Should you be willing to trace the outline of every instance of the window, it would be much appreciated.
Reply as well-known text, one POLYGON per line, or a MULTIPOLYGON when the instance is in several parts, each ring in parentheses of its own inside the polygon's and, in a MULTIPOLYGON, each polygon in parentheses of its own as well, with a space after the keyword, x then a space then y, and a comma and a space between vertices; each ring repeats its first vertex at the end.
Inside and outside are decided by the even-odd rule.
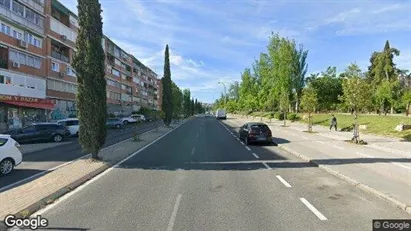
POLYGON ((17 38, 17 31, 15 30, 13 30, 13 37, 16 38, 17 38))
POLYGON ((51 70, 57 72, 59 72, 60 68, 59 63, 53 62, 52 62, 51 66, 51 70))
POLYGON ((120 72, 114 69, 112 69, 111 73, 116 76, 119 77, 120 77, 120 72))
POLYGON ((32 44, 37 47, 40 48, 42 48, 41 41, 39 39, 35 38, 33 38, 33 43, 32 44))
POLYGON ((20 64, 26 65, 26 58, 27 58, 26 54, 22 53, 19 53, 18 58, 18 62, 19 60, 20 64))
POLYGON ((39 58, 34 58, 34 66, 35 68, 40 69, 41 67, 41 59, 39 58))
POLYGON ((2 23, 1 26, 1 32, 5 34, 6 32, 6 25, 2 23))
POLYGON ((7 143, 8 139, 4 138, 0 138, 0 147, 5 145, 7 143))
POLYGON ((1 5, 7 8, 8 9, 10 9, 10 6, 11 0, 0 0, 0 5, 1 5))
POLYGON ((21 40, 23 38, 22 33, 18 32, 17 33, 17 39, 21 40))
POLYGON ((28 56, 27 59, 27 65, 33 67, 34 67, 34 57, 32 56, 28 56))
POLYGON ((12 10, 14 12, 22 16, 24 15, 24 9, 23 5, 20 4, 15 1, 13 1, 12 10))
POLYGON ((67 67, 67 75, 74 76, 76 76, 74 72, 73 68, 69 67, 67 67))

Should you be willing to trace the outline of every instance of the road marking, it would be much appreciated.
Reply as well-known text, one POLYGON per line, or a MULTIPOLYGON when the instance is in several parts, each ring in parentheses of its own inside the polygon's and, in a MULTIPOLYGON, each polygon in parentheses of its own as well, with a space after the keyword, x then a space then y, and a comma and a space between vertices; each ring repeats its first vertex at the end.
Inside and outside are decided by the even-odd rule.
POLYGON ((304 198, 300 198, 300 199, 304 205, 305 204, 320 220, 327 220, 327 218, 320 212, 311 204, 304 198))
POLYGON ((192 155, 193 155, 195 151, 195 147, 193 147, 191 154, 192 155))
POLYGON ((237 140, 239 141, 239 138, 237 136, 236 139, 237 140))
POLYGON ((407 169, 411 170, 411 167, 409 167, 399 163, 391 162, 393 164, 407 169))
POLYGON ((246 145, 241 141, 239 142, 243 145, 246 145))
POLYGON ((260 158, 257 154, 253 153, 252 153, 255 158, 259 159, 260 158))
POLYGON ((272 169, 271 168, 267 163, 263 162, 262 164, 268 169, 272 169))
POLYGON ((116 168, 123 163, 141 152, 166 136, 177 129, 178 128, 190 120, 187 120, 182 123, 178 125, 171 130, 154 140, 149 143, 135 152, 129 156, 118 162, 118 163, 107 169, 93 178, 81 185, 76 188, 68 193, 57 199, 53 203, 31 215, 31 217, 36 217, 37 215, 41 215, 68 198, 74 194, 80 191, 86 187, 87 185, 91 184, 107 174, 112 170, 116 168))
POLYGON ((179 206, 182 196, 181 194, 178 194, 177 198, 175 202, 171 217, 168 224, 167 231, 172 231, 173 229, 178 210, 179 206))
POLYGON ((316 141, 317 143, 324 144, 324 142, 320 141, 316 141))
POLYGON ((246 146, 245 148, 249 151, 251 151, 251 149, 250 148, 246 146))
POLYGON ((291 186, 288 182, 283 179, 280 175, 276 175, 277 179, 281 182, 287 187, 290 188, 291 186))
POLYGON ((372 158, 373 158, 373 156, 367 155, 360 152, 355 152, 358 154, 365 157, 372 158))
POLYGON ((332 145, 332 146, 341 150, 345 148, 341 147, 340 147, 336 145, 332 145))
POLYGON ((197 138, 199 138, 199 132, 197 135, 197 138))
POLYGON ((302 138, 307 140, 310 139, 304 136, 301 136, 302 138))

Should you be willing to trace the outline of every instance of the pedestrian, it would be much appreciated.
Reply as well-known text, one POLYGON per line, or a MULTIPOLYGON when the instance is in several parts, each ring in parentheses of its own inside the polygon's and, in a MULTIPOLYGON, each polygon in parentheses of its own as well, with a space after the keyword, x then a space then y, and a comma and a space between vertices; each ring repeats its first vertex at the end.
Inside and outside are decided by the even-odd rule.
POLYGON ((332 115, 331 123, 330 127, 330 131, 334 126, 336 132, 337 130, 337 120, 335 116, 336 115, 332 115))

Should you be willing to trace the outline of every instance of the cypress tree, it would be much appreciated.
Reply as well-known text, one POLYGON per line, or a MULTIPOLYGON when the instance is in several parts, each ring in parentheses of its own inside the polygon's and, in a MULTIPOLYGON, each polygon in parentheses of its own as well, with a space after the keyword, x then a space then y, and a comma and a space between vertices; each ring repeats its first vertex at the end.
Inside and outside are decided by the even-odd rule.
POLYGON ((98 0, 78 0, 78 6, 79 30, 76 42, 77 51, 73 57, 73 67, 76 73, 78 85, 77 102, 77 107, 80 124, 79 133, 79 141, 84 151, 91 153, 93 159, 99 159, 98 153, 105 142, 107 133, 106 126, 107 115, 106 94, 105 65, 105 56, 102 44, 103 33, 102 28, 101 6, 98 0))
POLYGON ((169 126, 171 122, 172 118, 173 110, 173 103, 172 86, 171 75, 169 57, 169 48, 167 43, 165 50, 164 71, 164 75, 162 79, 163 92, 162 99, 162 110, 164 113, 164 122, 166 126, 169 126))

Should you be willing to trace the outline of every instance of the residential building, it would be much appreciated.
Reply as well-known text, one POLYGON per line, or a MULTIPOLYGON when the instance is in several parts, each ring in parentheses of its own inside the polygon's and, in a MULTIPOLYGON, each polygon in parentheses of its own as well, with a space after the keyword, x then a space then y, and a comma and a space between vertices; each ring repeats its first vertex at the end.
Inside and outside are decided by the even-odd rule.
POLYGON ((157 79, 157 90, 158 88, 157 95, 157 110, 162 110, 162 84, 161 79, 157 79))
POLYGON ((45 23, 44 0, 0 0, 0 131, 18 128, 28 125, 32 122, 46 120, 47 115, 47 111, 54 107, 54 102, 46 98, 46 73, 47 65, 45 43, 46 45, 45 32, 45 23))
POLYGON ((406 87, 409 88, 411 88, 411 74, 401 74, 399 77, 400 82, 406 87))

